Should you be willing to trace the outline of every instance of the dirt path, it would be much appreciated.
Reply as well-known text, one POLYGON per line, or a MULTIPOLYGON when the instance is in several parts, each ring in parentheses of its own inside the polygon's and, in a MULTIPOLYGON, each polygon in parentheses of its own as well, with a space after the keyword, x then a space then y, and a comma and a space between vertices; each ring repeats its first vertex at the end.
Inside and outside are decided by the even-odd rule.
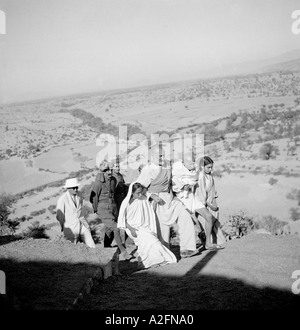
MULTIPOLYGON (((292 279, 292 273, 296 270, 300 270, 300 241, 299 236, 288 236, 280 237, 253 233, 243 238, 228 242, 225 249, 217 252, 203 251, 198 255, 191 258, 179 260, 179 263, 157 268, 140 271, 136 271, 137 263, 135 259, 131 262, 121 261, 119 266, 123 276, 112 277, 100 283, 91 293, 88 298, 78 304, 76 309, 81 310, 175 310, 254 309, 258 310, 273 309, 295 309, 300 307, 300 294, 293 294, 291 288, 296 279, 292 279)), ((178 246, 173 246, 172 250, 178 256, 178 246)))

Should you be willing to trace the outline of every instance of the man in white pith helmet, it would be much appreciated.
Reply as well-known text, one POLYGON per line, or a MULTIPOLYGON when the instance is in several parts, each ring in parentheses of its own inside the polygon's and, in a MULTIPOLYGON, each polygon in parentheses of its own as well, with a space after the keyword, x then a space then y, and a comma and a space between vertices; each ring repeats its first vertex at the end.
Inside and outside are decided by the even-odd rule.
POLYGON ((89 227, 89 225, 82 215, 82 211, 83 199, 78 189, 80 184, 78 182, 77 178, 71 178, 66 180, 65 186, 64 186, 67 190, 58 200, 57 205, 57 209, 56 217, 59 222, 61 226, 61 230, 64 234, 65 238, 75 243, 75 244, 81 239, 85 244, 91 248, 95 248, 95 244, 92 237, 89 227))

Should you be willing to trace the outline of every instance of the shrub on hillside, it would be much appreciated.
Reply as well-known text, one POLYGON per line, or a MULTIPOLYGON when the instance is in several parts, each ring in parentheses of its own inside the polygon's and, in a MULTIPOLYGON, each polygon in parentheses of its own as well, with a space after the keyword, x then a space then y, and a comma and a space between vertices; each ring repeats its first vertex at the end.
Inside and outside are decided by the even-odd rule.
POLYGON ((21 217, 16 218, 13 220, 20 222, 18 223, 28 221, 32 219, 32 218, 33 217, 24 215, 21 217))
POLYGON ((14 201, 14 198, 10 195, 5 193, 0 195, 0 219, 1 223, 8 219, 8 217, 11 212, 11 210, 10 209, 14 201))
POLYGON ((40 225, 39 221, 35 221, 32 225, 28 227, 26 231, 24 231, 21 235, 22 238, 33 238, 38 239, 45 238, 49 238, 47 234, 46 236, 45 230, 47 229, 45 225, 40 225))
POLYGON ((235 238, 239 238, 250 233, 255 227, 255 224, 252 217, 248 216, 245 211, 241 210, 237 214, 233 215, 229 215, 228 219, 221 225, 221 228, 225 236, 229 238, 230 239, 235 238))
POLYGON ((13 196, 4 193, 0 195, 0 236, 5 235, 9 235, 15 232, 16 227, 20 224, 17 220, 9 220, 8 218, 11 212, 11 208, 14 201, 15 201, 13 196))
POLYGON ((286 198, 294 200, 298 200, 298 205, 300 205, 300 190, 296 189, 292 189, 292 191, 287 194, 286 197, 286 198))
POLYGON ((30 214, 31 217, 37 216, 45 213, 46 211, 46 209, 45 208, 37 211, 32 211, 30 214))
POLYGON ((268 182, 270 185, 273 185, 277 183, 278 181, 278 180, 274 178, 270 178, 268 182))
POLYGON ((268 216, 264 216, 259 220, 256 223, 257 228, 263 228, 268 231, 272 233, 272 234, 276 234, 277 230, 283 227, 288 222, 278 220, 276 217, 270 215, 268 216))
POLYGON ((278 153, 278 148, 273 145, 270 143, 264 143, 259 150, 259 154, 262 159, 267 160, 268 160, 272 157, 274 157, 274 155, 278 153))
POLYGON ((56 214, 56 205, 53 204, 49 206, 48 209, 49 210, 51 214, 56 214))
POLYGON ((290 211, 291 216, 290 214, 290 216, 291 220, 295 221, 300 220, 300 212, 298 208, 291 208, 290 211))

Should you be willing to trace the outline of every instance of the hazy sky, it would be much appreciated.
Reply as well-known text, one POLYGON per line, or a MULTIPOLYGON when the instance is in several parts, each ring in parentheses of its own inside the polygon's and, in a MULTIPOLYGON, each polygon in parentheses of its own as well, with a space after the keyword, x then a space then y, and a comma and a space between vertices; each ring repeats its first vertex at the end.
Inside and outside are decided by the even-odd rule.
POLYGON ((10 102, 77 93, 89 92, 188 79, 201 78, 203 72, 219 69, 221 74, 223 67, 227 64, 273 57, 290 50, 300 48, 300 35, 295 35, 291 32, 292 12, 300 8, 300 0, 292 0, 0 0, 0 9, 6 14, 6 35, 0 35, 0 73, 2 81, 2 102, 10 102))

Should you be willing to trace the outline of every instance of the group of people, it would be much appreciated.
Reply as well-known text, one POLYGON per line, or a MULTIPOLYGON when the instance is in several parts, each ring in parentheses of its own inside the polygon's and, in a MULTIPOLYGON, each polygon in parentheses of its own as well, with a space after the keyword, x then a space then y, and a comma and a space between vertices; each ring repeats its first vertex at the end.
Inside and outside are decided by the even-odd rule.
MULTIPOLYGON (((91 188, 90 199, 97 220, 95 228, 95 236, 103 235, 103 224, 105 228, 106 241, 108 246, 114 238, 123 259, 128 260, 133 257, 126 251, 125 239, 130 236, 137 248, 137 253, 140 267, 144 268, 178 262, 169 245, 171 228, 177 223, 181 258, 192 257, 200 252, 196 245, 196 228, 201 235, 204 249, 215 251, 224 248, 225 239, 221 231, 218 216, 217 194, 212 173, 213 161, 210 157, 206 156, 201 159, 199 164, 196 164, 192 156, 179 160, 172 164, 165 159, 164 149, 160 144, 151 148, 151 161, 146 165, 139 168, 139 174, 135 181, 128 186, 126 185, 118 163, 113 164, 104 159, 99 167, 99 172, 91 188), (125 234, 122 238, 121 232, 125 234)), ((65 181, 67 190, 59 199, 57 205, 57 217, 66 238, 76 243, 80 238, 91 248, 96 247, 87 222, 81 215, 82 197, 78 189, 79 184, 76 178, 65 181)))

